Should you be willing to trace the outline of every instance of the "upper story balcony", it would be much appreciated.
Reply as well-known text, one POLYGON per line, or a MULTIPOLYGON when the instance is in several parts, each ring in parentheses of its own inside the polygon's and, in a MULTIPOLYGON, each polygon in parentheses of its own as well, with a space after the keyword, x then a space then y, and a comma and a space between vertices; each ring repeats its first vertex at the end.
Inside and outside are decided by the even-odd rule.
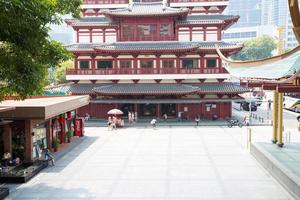
POLYGON ((129 2, 129 0, 84 0, 83 3, 84 4, 95 4, 93 5, 100 4, 128 4, 129 2))
POLYGON ((158 68, 160 69, 152 68, 138 68, 134 69, 132 68, 106 69, 69 69, 66 71, 66 75, 142 75, 146 74, 150 75, 165 74, 222 74, 227 73, 226 69, 224 68, 214 67, 216 68, 158 68))

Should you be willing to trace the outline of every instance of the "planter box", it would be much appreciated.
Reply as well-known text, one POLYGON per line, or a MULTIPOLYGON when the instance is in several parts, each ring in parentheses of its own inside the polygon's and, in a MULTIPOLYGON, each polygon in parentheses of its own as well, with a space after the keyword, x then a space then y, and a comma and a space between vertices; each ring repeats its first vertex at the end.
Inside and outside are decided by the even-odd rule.
POLYGON ((23 163, 7 172, 4 172, 0 173, 0 183, 25 183, 28 181, 40 172, 40 171, 48 166, 48 162, 40 161, 39 162, 29 163, 23 163))
POLYGON ((0 200, 5 199, 9 194, 9 189, 4 187, 3 187, 1 188, 0 189, 0 200))

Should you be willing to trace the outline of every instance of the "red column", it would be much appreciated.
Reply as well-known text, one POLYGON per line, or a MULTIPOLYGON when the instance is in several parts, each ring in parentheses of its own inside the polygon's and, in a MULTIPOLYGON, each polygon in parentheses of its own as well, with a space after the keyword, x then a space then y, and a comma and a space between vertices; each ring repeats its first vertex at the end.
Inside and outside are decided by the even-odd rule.
POLYGON ((218 62, 218 67, 221 74, 223 70, 222 69, 222 61, 219 57, 217 60, 218 62))
POLYGON ((103 43, 107 42, 106 41, 106 29, 104 29, 106 28, 102 29, 103 35, 103 43))
POLYGON ((189 40, 192 41, 192 27, 189 27, 189 40))
POLYGON ((206 27, 203 27, 203 40, 206 41, 206 34, 207 30, 206 32, 206 27))
POLYGON ((159 118, 160 118, 161 115, 160 110, 160 104, 157 104, 156 107, 156 117, 159 118))
POLYGON ((95 68, 96 68, 95 65, 95 57, 93 54, 91 57, 91 66, 93 74, 94 74, 95 68))
POLYGON ((156 55, 156 70, 159 74, 160 72, 160 55, 156 55))
POLYGON ((138 55, 133 55, 134 59, 133 57, 133 69, 135 70, 133 70, 136 74, 137 72, 138 65, 137 61, 138 63, 137 59, 138 55))
POLYGON ((4 127, 4 133, 2 137, 3 141, 4 148, 4 152, 9 152, 12 156, 12 133, 11 126, 8 124, 7 123, 4 127))
POLYGON ((221 40, 221 28, 219 27, 217 31, 217 39, 218 41, 221 40))
POLYGON ((180 56, 178 55, 176 55, 176 67, 178 73, 180 70, 180 56))
POLYGON ((113 67, 114 69, 118 69, 118 63, 117 56, 114 56, 113 59, 113 67))
POLYGON ((92 34, 92 29, 89 29, 89 30, 90 43, 94 42, 93 41, 92 34))
POLYGON ((179 33, 179 29, 180 28, 176 27, 175 32, 175 40, 178 40, 179 39, 179 35, 178 37, 179 33))
POLYGON ((77 55, 74 59, 74 67, 77 71, 78 67, 78 59, 77 55))
POLYGON ((30 120, 25 120, 25 132, 24 130, 25 134, 25 160, 27 161, 31 161, 33 160, 32 151, 33 147, 32 136, 32 132, 33 128, 32 125, 32 121, 30 120))

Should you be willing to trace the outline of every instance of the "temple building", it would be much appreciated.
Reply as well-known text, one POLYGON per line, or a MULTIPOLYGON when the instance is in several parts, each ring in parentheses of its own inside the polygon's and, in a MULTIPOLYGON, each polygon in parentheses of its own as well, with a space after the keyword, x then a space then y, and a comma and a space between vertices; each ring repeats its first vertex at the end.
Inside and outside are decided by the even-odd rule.
POLYGON ((89 105, 78 110, 80 116, 89 113, 91 117, 100 118, 106 118, 108 109, 116 108, 120 109, 127 115, 128 111, 137 112, 140 117, 160 117, 164 114, 175 117, 180 113, 185 119, 192 119, 199 114, 201 118, 226 118, 231 117, 232 101, 241 98, 239 94, 249 91, 249 88, 232 83, 229 74, 222 65, 222 61, 216 52, 216 44, 224 56, 229 56, 241 50, 243 46, 239 44, 221 42, 222 31, 227 29, 238 20, 240 16, 226 15, 221 14, 228 4, 228 0, 192 0, 148 1, 130 2, 126 0, 85 0, 82 9, 82 18, 66 20, 67 24, 73 27, 76 34, 76 43, 66 47, 74 54, 74 68, 67 71, 66 78, 71 84, 50 89, 53 92, 64 92, 74 95, 88 94, 92 97, 89 105))

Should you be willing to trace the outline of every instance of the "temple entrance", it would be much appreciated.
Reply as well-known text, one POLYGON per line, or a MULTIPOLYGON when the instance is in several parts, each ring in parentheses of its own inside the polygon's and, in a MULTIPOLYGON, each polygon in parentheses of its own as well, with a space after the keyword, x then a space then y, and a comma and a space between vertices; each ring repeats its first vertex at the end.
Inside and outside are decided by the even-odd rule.
POLYGON ((148 117, 152 116, 156 116, 156 104, 141 104, 140 106, 139 115, 142 116, 146 117, 150 116, 148 117))
POLYGON ((134 112, 134 104, 121 104, 120 110, 123 111, 124 115, 124 116, 128 116, 128 112, 134 112))
POLYGON ((168 118, 169 116, 173 117, 176 117, 176 104, 161 104, 161 115, 167 114, 168 118))

